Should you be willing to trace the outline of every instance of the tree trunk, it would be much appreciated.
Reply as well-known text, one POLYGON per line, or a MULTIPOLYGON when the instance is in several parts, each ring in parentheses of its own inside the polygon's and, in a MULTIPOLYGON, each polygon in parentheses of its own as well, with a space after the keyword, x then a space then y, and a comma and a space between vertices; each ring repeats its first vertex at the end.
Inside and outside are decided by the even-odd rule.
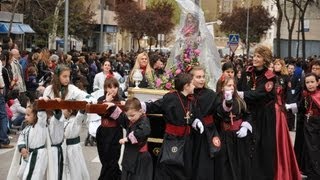
POLYGON ((304 24, 304 12, 303 15, 301 17, 301 28, 302 42, 302 57, 304 61, 306 59, 305 44, 305 39, 304 24))
POLYGON ((276 4, 278 11, 278 16, 276 24, 277 25, 276 38, 276 55, 277 57, 281 57, 281 51, 280 47, 281 43, 281 26, 282 22, 283 14, 280 2, 280 0, 277 0, 276 3, 276 4))
POLYGON ((287 22, 288 36, 288 58, 291 59, 292 57, 292 36, 295 25, 296 17, 296 7, 293 3, 292 5, 293 11, 293 16, 291 22, 291 24, 286 10, 287 10, 288 7, 286 3, 288 1, 286 0, 284 2, 284 15, 287 22))
POLYGON ((49 41, 48 48, 51 49, 56 49, 56 40, 58 24, 59 12, 62 5, 65 1, 66 0, 58 0, 57 5, 56 5, 53 18, 52 27, 51 33, 49 35, 49 41))
MULTIPOLYGON (((299 10, 299 23, 300 21, 299 26, 300 24, 299 29, 300 33, 301 31, 302 39, 302 57, 304 61, 306 58, 306 54, 305 49, 306 51, 305 47, 306 49, 305 40, 304 23, 305 12, 306 12, 308 6, 311 2, 311 0, 307 0, 303 5, 301 0, 299 2, 299 3, 295 1, 293 2, 295 5, 299 10)), ((297 54, 298 56, 298 51, 297 54)), ((299 43, 298 44, 299 46, 299 43)))
POLYGON ((302 46, 303 60, 307 59, 306 58, 306 47, 305 36, 304 25, 304 21, 305 13, 310 2, 309 0, 305 3, 305 5, 301 14, 301 22, 302 38, 302 46))
POLYGON ((300 58, 299 57, 300 42, 300 38, 301 26, 301 21, 300 14, 301 14, 299 10, 299 18, 298 29, 297 46, 296 55, 296 59, 300 58))
POLYGON ((12 28, 13 19, 14 19, 15 12, 17 8, 17 4, 18 5, 20 0, 16 0, 14 7, 11 14, 11 20, 10 18, 9 28, 7 36, 10 37, 11 32, 12 28))
POLYGON ((137 52, 140 52, 141 47, 140 42, 140 38, 138 37, 136 38, 138 43, 136 44, 138 44, 138 48, 137 52))

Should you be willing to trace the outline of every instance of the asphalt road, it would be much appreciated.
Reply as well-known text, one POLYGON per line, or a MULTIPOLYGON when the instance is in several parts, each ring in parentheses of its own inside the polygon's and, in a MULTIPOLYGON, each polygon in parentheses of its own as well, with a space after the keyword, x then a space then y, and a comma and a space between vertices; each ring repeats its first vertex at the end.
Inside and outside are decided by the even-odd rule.
MULTIPOLYGON (((85 124, 84 123, 80 136, 81 140, 81 144, 83 148, 83 151, 89 173, 92 180, 98 179, 101 167, 99 159, 97 152, 96 146, 92 146, 88 145, 89 146, 84 146, 84 142, 87 134, 87 128, 85 124)), ((13 155, 14 151, 14 147, 13 149, 0 149, 0 177, 4 177, 0 179, 6 179, 8 171, 9 170, 13 155)), ((13 145, 16 145, 18 135, 14 133, 13 133, 9 135, 12 137, 11 141, 13 145)), ((290 133, 292 140, 295 138, 295 132, 290 132, 290 133)))
MULTIPOLYGON (((84 142, 87 135, 87 129, 86 125, 83 125, 82 131, 80 135, 81 143, 83 152, 86 162, 88 170, 90 175, 90 179, 94 180, 98 179, 101 167, 97 151, 96 146, 92 146, 88 145, 89 146, 84 146, 84 142)), ((10 167, 14 151, 14 147, 13 149, 0 149, 0 179, 6 179, 8 171, 10 167)), ((12 137, 11 142, 11 144, 16 145, 17 139, 18 139, 18 135, 14 133, 13 133, 9 135, 12 137)))

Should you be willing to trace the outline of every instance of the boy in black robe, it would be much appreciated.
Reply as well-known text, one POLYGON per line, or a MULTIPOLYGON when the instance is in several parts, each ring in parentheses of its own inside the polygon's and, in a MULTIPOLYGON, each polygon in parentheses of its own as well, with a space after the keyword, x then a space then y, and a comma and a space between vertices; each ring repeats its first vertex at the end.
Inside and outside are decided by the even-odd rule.
POLYGON ((165 120, 166 124, 162 147, 160 152, 155 174, 155 180, 182 180, 191 179, 193 170, 192 167, 192 146, 194 133, 203 133, 204 129, 202 122, 198 119, 199 115, 199 110, 191 94, 193 94, 194 86, 192 83, 192 75, 184 73, 181 73, 175 77, 175 87, 176 91, 170 92, 163 96, 163 98, 153 102, 142 103, 142 107, 146 110, 147 113, 154 114, 163 114, 163 119, 165 120), (192 128, 193 128, 200 132, 191 131, 192 128))
POLYGON ((118 121, 121 125, 121 126, 127 130, 127 136, 119 140, 119 144, 125 144, 125 146, 122 164, 122 173, 121 180, 152 180, 153 172, 153 165, 151 156, 148 150, 147 143, 147 139, 150 134, 151 130, 149 120, 145 115, 141 107, 140 101, 137 98, 127 99, 124 109, 125 113, 120 110, 120 108, 116 108, 114 112, 110 116, 118 121))

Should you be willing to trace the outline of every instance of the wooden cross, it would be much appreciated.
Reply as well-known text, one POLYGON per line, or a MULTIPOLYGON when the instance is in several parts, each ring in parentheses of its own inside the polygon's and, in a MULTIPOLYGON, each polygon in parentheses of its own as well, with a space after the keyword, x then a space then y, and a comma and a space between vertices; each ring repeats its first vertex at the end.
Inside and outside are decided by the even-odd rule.
POLYGON ((234 113, 230 112, 229 117, 230 117, 231 125, 233 125, 233 118, 235 118, 237 116, 232 114, 234 113))
POLYGON ((312 116, 313 112, 312 111, 308 111, 308 113, 306 114, 307 120, 307 124, 308 122, 310 117, 312 116))

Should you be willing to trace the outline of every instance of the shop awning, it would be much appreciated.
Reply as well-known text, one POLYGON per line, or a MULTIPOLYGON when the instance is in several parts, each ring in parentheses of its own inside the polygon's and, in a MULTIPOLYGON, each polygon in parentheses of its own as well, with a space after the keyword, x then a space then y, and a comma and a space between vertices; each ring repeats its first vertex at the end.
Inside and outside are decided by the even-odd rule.
MULTIPOLYGON (((35 33, 35 31, 27 24, 16 23, 12 23, 11 33, 14 34, 20 34, 31 33, 35 33)), ((9 26, 10 24, 6 22, 0 22, 0 32, 1 34, 5 34, 8 33, 9 29, 9 26)))
POLYGON ((23 32, 28 33, 35 33, 35 31, 29 26, 31 25, 25 24, 18 24, 20 28, 21 28, 23 32))

